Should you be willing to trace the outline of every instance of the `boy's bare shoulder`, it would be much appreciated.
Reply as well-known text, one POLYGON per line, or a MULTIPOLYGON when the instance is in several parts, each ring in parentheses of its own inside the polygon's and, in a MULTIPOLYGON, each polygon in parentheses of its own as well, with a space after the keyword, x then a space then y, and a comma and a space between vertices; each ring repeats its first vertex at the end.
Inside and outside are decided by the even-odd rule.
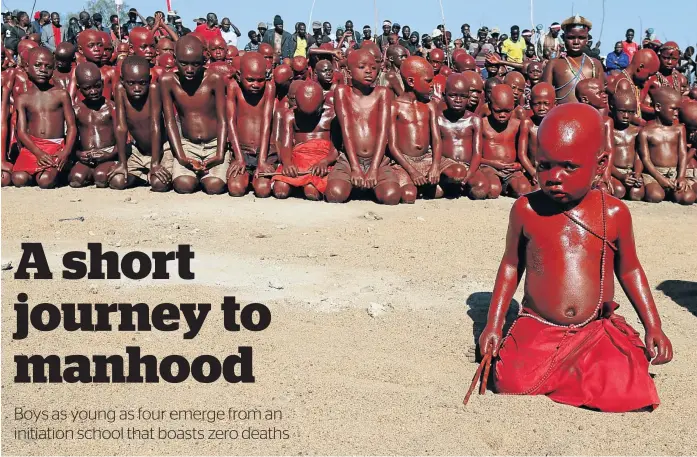
POLYGON ((611 195, 605 194, 605 198, 606 210, 609 218, 618 217, 623 217, 630 216, 631 214, 629 209, 625 203, 619 199, 611 195))
POLYGON ((536 214, 531 201, 538 201, 542 198, 545 198, 543 192, 540 190, 538 190, 521 196, 517 199, 514 202, 511 209, 511 217, 521 218, 525 218, 530 216, 536 214))
POLYGON ((173 73, 165 73, 160 77, 159 81, 161 86, 164 87, 168 87, 175 83, 177 76, 173 73))

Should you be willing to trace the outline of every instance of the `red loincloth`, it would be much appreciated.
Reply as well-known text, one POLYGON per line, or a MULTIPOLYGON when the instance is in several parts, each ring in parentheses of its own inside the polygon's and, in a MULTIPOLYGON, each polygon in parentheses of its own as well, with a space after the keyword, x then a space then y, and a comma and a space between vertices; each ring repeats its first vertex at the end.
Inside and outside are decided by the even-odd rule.
POLYGON ((580 328, 556 327, 534 319, 532 310, 524 309, 504 341, 494 368, 494 379, 496 391, 503 394, 546 395, 555 402, 607 412, 626 412, 646 408, 655 409, 660 403, 654 383, 648 372, 649 356, 637 332, 620 316, 613 313, 619 305, 615 303, 605 303, 601 317, 580 328))
MULTIPOLYGON (((319 139, 314 139, 304 143, 296 145, 293 149, 291 159, 293 164, 297 167, 299 171, 306 171, 313 165, 327 157, 332 145, 331 140, 319 139)), ((299 176, 294 178, 281 175, 277 175, 272 178, 273 181, 279 181, 287 183, 295 187, 302 187, 308 184, 312 184, 318 190, 324 194, 327 186, 327 176, 323 177, 308 175, 299 176)), ((279 165, 276 172, 282 172, 283 166, 279 165)))
MULTIPOLYGON (((26 172, 33 175, 46 168, 38 165, 37 157, 25 147, 22 147, 13 168, 13 172, 26 172)), ((52 156, 54 156, 63 149, 65 142, 64 138, 56 139, 45 139, 34 137, 30 135, 31 139, 39 149, 52 156)))

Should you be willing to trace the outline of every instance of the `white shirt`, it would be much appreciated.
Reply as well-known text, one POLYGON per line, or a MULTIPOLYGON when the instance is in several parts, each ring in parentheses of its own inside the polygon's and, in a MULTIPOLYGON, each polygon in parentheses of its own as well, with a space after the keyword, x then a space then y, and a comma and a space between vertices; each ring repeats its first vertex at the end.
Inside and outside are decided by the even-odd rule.
POLYGON ((227 45, 230 45, 237 46, 238 37, 237 36, 233 29, 231 28, 228 32, 224 32, 221 28, 221 33, 227 45))

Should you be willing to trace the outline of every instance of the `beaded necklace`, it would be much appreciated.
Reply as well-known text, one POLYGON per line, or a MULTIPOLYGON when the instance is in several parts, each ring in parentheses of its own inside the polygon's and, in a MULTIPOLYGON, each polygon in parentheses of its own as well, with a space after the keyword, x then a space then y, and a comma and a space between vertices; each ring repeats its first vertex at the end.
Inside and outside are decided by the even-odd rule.
POLYGON ((680 86, 680 82, 677 70, 673 68, 671 75, 673 79, 672 87, 671 85, 666 77, 662 74, 660 72, 656 74, 657 80, 660 86, 667 87, 671 87, 679 92, 681 88, 680 86))
MULTIPOLYGON (((559 101, 567 98, 570 93, 574 90, 577 84, 581 79, 585 79, 585 75, 583 73, 583 69, 587 56, 586 54, 583 54, 580 65, 576 71, 567 55, 563 57, 565 60, 574 77, 566 83, 559 87, 555 87, 555 91, 559 91, 569 85, 572 85, 568 90, 563 96, 554 98, 559 101)), ((596 77, 596 68, 595 64, 591 58, 592 75, 592 79, 596 77)))

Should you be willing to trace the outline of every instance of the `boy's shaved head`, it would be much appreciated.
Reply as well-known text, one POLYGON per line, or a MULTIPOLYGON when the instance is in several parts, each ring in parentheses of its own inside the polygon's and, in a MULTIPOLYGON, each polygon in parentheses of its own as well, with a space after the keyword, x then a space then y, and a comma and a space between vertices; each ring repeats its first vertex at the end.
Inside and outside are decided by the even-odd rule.
POLYGON ((80 46, 84 46, 90 38, 94 38, 96 37, 98 32, 94 29, 86 29, 77 35, 77 44, 80 46))
POLYGON ((28 59, 28 54, 30 50, 34 49, 39 47, 39 44, 31 40, 21 40, 18 44, 17 48, 17 52, 24 62, 28 59))
POLYGON ((461 73, 454 73, 447 77, 445 88, 446 95, 455 91, 461 92, 466 92, 469 86, 466 77, 461 73))
POLYGON ((126 78, 143 79, 150 77, 150 66, 148 61, 144 57, 136 56, 128 56, 123 60, 121 71, 121 78, 124 79, 126 78))
POLYGON ((477 68, 475 59, 470 55, 466 52, 461 52, 454 57, 454 66, 456 71, 461 73, 467 71, 475 71, 477 68))
POLYGON ((624 110, 636 112, 637 108, 637 102, 635 94, 630 90, 617 90, 612 98, 612 103, 613 107, 617 110, 624 110))
POLYGON ((76 50, 75 46, 71 42, 64 41, 59 44, 56 47, 55 53, 55 57, 60 60, 73 60, 76 50))
POLYGON ((251 52, 246 54, 241 58, 240 67, 241 74, 243 78, 250 75, 258 76, 260 75, 263 77, 266 73, 266 62, 264 58, 261 54, 251 52))
POLYGON ((560 105, 554 108, 541 123, 538 135, 541 149, 546 153, 553 153, 561 148, 568 149, 575 148, 578 156, 590 157, 593 161, 604 146, 604 128, 603 119, 599 112, 589 105, 575 103, 560 105))
POLYGON ((160 56, 157 61, 157 65, 164 68, 165 68, 166 72, 176 66, 176 61, 173 55, 174 54, 172 54, 167 53, 160 56))
POLYGON ((633 57, 630 66, 632 70, 631 72, 634 78, 640 81, 644 81, 657 72, 658 72, 660 65, 660 61, 657 55, 653 50, 646 48, 637 51, 633 57))
POLYGON ((291 67, 287 65, 278 65, 274 70, 273 74, 275 83, 278 84, 285 84, 293 78, 293 71, 291 67))
POLYGON ((226 49, 226 59, 230 59, 235 57, 239 55, 240 53, 237 47, 233 45, 228 45, 226 49))
POLYGON ((83 86, 87 84, 91 84, 100 79, 101 79, 101 72, 99 68, 94 63, 90 62, 85 62, 78 65, 75 70, 75 75, 78 86, 83 86))
POLYGON ((330 61, 326 60, 319 60, 315 66, 315 70, 318 72, 326 69, 329 67, 333 67, 333 65, 330 61))
POLYGON ((515 97, 512 89, 509 85, 505 84, 498 84, 491 89, 491 104, 500 108, 514 110, 514 101, 515 97))
POLYGON ((177 57, 184 54, 200 56, 203 58, 204 47, 202 42, 198 38, 194 37, 190 34, 182 37, 176 42, 175 49, 175 54, 177 57))
POLYGON ((387 59, 395 62, 399 61, 402 56, 407 56, 409 53, 407 49, 400 45, 392 45, 387 48, 386 55, 387 59))
POLYGON ((270 53, 273 53, 273 47, 267 43, 260 43, 259 45, 258 52, 264 56, 270 53))
POLYGON ((380 49, 378 45, 375 43, 371 41, 363 41, 360 46, 360 50, 361 49, 371 52, 374 56, 376 53, 380 53, 380 49))
POLYGON ((404 60, 400 69, 400 73, 403 78, 418 77, 423 77, 429 75, 432 77, 434 75, 432 66, 424 58, 416 56, 411 56, 404 60))
POLYGON ((442 66, 438 74, 445 76, 446 78, 453 73, 453 71, 450 67, 446 66, 442 66))
POLYGON ((680 102, 681 98, 680 93, 674 89, 670 87, 659 87, 649 92, 655 104, 657 103, 680 102))
POLYGON ((45 47, 34 46, 27 50, 26 49, 27 60, 30 64, 35 62, 41 56, 47 59, 51 62, 55 62, 55 59, 53 53, 45 47))
POLYGON ((362 48, 350 53, 347 59, 347 63, 349 68, 357 66, 362 59, 367 59, 373 63, 376 62, 375 58, 372 53, 365 49, 362 48))
POLYGON ((165 52, 173 52, 175 44, 171 39, 164 37, 159 40, 157 44, 157 48, 158 52, 162 53, 165 52))
POLYGON ((323 104, 324 98, 322 87, 314 81, 309 80, 307 81, 303 81, 298 87, 295 94, 296 103, 298 110, 306 114, 311 114, 316 113, 323 104))
POLYGON ((428 55, 430 61, 443 61, 445 57, 444 53, 441 49, 438 48, 432 49, 428 55))
POLYGON ((579 103, 570 103, 557 106, 548 112, 542 121, 538 130, 537 174, 542 191, 553 200, 563 204, 580 200, 591 188, 594 179, 601 170, 601 166, 607 157, 602 153, 605 147, 604 122, 602 115, 590 105, 579 103))
POLYGON ((540 82, 534 86, 531 90, 531 99, 536 98, 540 98, 552 96, 555 96, 555 92, 554 88, 550 83, 544 82, 540 82))
POLYGON ((524 85, 525 81, 524 77, 520 72, 516 71, 511 71, 506 74, 504 78, 504 83, 510 85, 514 84, 515 83, 524 85))
POLYGON ((291 68, 292 68, 294 72, 298 73, 302 72, 306 70, 308 65, 308 59, 302 56, 295 56, 291 61, 291 68))
POLYGON ((503 84, 501 81, 496 78, 488 78, 485 83, 485 90, 490 91, 495 87, 501 84, 503 84))

